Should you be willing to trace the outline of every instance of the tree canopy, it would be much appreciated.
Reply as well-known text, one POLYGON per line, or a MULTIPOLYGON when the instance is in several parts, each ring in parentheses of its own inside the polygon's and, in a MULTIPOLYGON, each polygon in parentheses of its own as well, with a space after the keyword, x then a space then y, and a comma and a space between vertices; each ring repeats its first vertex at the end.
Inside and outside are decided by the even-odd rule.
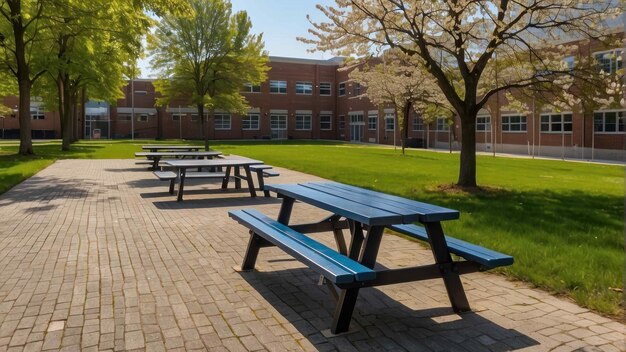
POLYGON ((157 104, 166 105, 173 99, 186 99, 191 96, 190 104, 196 106, 202 123, 202 131, 205 142, 205 149, 208 149, 208 117, 204 113, 206 108, 211 116, 216 109, 245 114, 248 108, 247 102, 240 93, 245 83, 258 84, 266 79, 268 57, 263 48, 262 36, 250 34, 252 25, 246 13, 242 11, 233 14, 230 2, 222 0, 191 0, 190 4, 193 11, 191 16, 169 14, 162 18, 154 34, 149 41, 149 47, 153 56, 152 65, 159 71, 160 77, 155 83, 156 88, 162 95, 157 104))
POLYGON ((475 143, 476 115, 492 96, 506 90, 552 84, 556 86, 563 77, 572 75, 571 71, 562 67, 562 60, 568 50, 567 46, 554 44, 588 38, 598 40, 606 40, 609 23, 621 14, 621 1, 569 0, 532 0, 521 2, 506 0, 476 1, 470 0, 336 0, 336 6, 316 6, 328 18, 326 22, 312 22, 313 28, 309 30, 313 38, 299 38, 305 42, 315 45, 316 50, 332 51, 345 56, 355 55, 362 56, 388 48, 394 48, 417 58, 460 118, 462 138, 460 168, 457 184, 464 187, 476 187, 476 148, 475 143), (492 80, 496 71, 508 79, 492 80), (496 62, 508 64, 503 67, 496 62))

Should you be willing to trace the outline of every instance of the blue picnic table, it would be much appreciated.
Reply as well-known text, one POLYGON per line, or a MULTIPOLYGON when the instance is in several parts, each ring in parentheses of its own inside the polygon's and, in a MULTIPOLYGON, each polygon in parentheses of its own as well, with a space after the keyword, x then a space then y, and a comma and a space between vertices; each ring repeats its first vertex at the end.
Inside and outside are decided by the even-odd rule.
POLYGON ((229 215, 250 230, 251 235, 241 270, 253 270, 260 247, 277 246, 319 273, 337 300, 337 304, 330 332, 335 334, 347 331, 360 288, 439 278, 443 279, 452 307, 457 312, 469 311, 470 307, 459 275, 514 263, 512 257, 460 240, 444 235, 441 222, 458 219, 460 215, 458 211, 426 203, 335 182, 308 182, 310 183, 265 185, 265 189, 275 193, 283 199, 277 221, 254 209, 230 210, 229 215), (434 257, 434 264, 394 269, 375 268, 378 252, 386 228, 390 229, 429 243, 434 257), (318 222, 307 224, 289 224, 295 201, 311 204, 332 214, 318 222), (337 249, 332 249, 305 235, 319 232, 333 232, 337 249), (451 253, 464 257, 464 261, 453 261, 451 253), (343 230, 349 230, 349 243, 343 235, 343 230))

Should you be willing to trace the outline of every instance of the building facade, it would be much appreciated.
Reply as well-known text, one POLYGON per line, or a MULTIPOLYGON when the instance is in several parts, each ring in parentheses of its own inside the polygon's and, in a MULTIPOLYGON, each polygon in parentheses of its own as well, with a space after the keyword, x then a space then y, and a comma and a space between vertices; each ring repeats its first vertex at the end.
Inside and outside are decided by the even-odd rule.
MULTIPOLYGON (((362 96, 364 88, 349 78, 350 70, 341 69, 343 62, 340 58, 321 60, 270 57, 268 79, 258 86, 247 85, 242 92, 252 108, 243 116, 217 110, 206 128, 210 139, 230 140, 241 139, 321 139, 392 145, 400 145, 400 133, 394 108, 376 106, 362 96)), ((624 126, 625 110, 603 110, 585 113, 544 111, 535 116, 495 109, 496 113, 480 112, 477 122, 477 151, 483 151, 571 158, 623 160, 626 141, 624 126)), ((196 109, 184 101, 174 101, 164 108, 155 104, 158 95, 150 79, 138 79, 131 82, 124 88, 124 97, 112 105, 96 102, 88 102, 77 126, 83 139, 129 138, 134 134, 134 138, 202 139, 201 123, 196 109)), ((427 125, 415 113, 408 120, 408 147, 458 150, 461 124, 457 120, 451 124, 442 118, 427 125)), ((31 104, 33 136, 37 138, 60 138, 60 125, 58 113, 44 111, 42 103, 35 101, 31 104)), ((604 50, 593 48, 596 57, 606 70, 616 70, 622 67, 623 48, 604 50)), ((3 138, 18 138, 18 120, 14 114, 2 119, 3 138)), ((4 104, 17 110, 17 97, 6 97, 4 104)), ((498 99, 506 106, 505 98, 502 94, 498 99)))

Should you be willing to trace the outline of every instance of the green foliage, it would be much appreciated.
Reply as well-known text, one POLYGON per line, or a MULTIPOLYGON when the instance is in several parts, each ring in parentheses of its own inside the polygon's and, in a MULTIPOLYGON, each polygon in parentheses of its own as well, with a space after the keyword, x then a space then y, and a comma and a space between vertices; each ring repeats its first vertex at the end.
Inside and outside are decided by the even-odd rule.
POLYGON ((154 57, 153 66, 160 71, 160 79, 155 82, 155 86, 162 96, 157 103, 165 106, 173 99, 191 97, 191 105, 206 107, 209 111, 219 109, 234 112, 245 113, 249 107, 240 92, 245 83, 258 84, 266 79, 268 57, 263 50, 262 36, 249 33, 252 25, 245 11, 232 14, 230 2, 221 0, 193 0, 189 2, 193 10, 193 16, 166 15, 162 18, 153 37, 149 38, 149 47, 154 57))

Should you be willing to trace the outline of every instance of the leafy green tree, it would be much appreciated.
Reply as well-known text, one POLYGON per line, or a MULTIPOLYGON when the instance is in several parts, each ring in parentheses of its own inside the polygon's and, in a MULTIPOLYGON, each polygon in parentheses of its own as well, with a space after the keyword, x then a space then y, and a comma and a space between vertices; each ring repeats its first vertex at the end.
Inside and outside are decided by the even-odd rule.
POLYGON ((266 79, 268 57, 263 48, 262 36, 250 34, 252 25, 246 13, 242 11, 232 14, 231 4, 226 0, 191 0, 190 4, 193 11, 191 16, 170 14, 162 17, 154 35, 149 38, 149 47, 153 56, 152 64, 160 73, 160 77, 155 83, 155 88, 162 94, 157 104, 166 105, 173 99, 191 97, 191 103, 196 106, 202 123, 202 133, 205 143, 205 149, 209 149, 208 136, 208 120, 216 109, 244 114, 248 108, 246 100, 240 93, 243 85, 247 83, 258 84, 266 79), (205 108, 209 113, 205 117, 205 108))

